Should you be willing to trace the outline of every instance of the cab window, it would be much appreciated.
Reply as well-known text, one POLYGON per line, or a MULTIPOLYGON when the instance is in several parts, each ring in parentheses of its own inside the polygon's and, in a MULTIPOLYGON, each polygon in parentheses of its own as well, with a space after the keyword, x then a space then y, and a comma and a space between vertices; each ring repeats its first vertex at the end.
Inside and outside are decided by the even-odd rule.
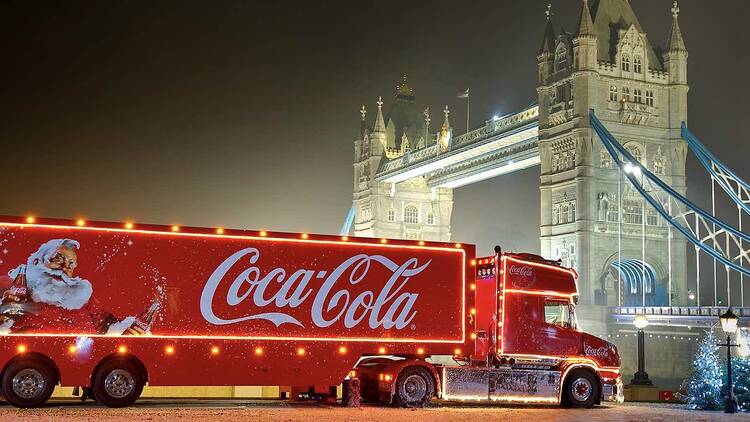
POLYGON ((546 301, 544 308, 545 322, 549 324, 556 325, 566 328, 572 328, 569 305, 567 302, 559 301, 546 301))

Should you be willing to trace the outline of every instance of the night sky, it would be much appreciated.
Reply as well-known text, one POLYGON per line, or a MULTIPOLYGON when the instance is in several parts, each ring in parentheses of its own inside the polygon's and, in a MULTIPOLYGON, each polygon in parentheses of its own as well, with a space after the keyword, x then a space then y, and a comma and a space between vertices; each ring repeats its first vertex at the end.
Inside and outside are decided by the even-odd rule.
MULTIPOLYGON (((127 218, 142 222, 337 233, 351 204, 353 142, 359 128, 359 106, 367 104, 372 119, 378 94, 390 105, 396 82, 406 73, 420 105, 437 111, 449 104, 453 125, 462 133, 465 119, 464 103, 455 96, 469 86, 472 92, 472 127, 495 115, 513 112, 536 100, 536 56, 543 36, 545 1, 471 1, 288 2, 234 1, 3 1, 0 5, 2 68, 0 158, 4 184, 0 213, 122 221, 127 218)), ((682 0, 680 22, 690 56, 690 127, 696 135, 743 177, 750 180, 747 117, 750 1, 682 0)), ((453 223, 454 239, 479 244, 483 253, 497 242, 511 249, 537 251, 539 215, 538 167, 456 190, 453 223)), ((631 0, 652 43, 664 45, 671 25, 671 0, 631 0)), ((581 1, 574 0, 553 0, 555 26, 575 30, 581 1)), ((708 180, 694 158, 689 158, 689 197, 707 206, 708 180)))

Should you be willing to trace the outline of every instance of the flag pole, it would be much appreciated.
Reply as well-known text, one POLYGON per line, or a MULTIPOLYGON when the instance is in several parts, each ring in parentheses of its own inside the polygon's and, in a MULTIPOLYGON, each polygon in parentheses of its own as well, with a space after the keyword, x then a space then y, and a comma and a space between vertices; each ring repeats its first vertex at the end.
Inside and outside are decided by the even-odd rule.
POLYGON ((469 120, 470 112, 470 95, 469 88, 467 88, 466 93, 467 106, 466 119, 466 133, 470 132, 469 131, 470 119, 469 120))

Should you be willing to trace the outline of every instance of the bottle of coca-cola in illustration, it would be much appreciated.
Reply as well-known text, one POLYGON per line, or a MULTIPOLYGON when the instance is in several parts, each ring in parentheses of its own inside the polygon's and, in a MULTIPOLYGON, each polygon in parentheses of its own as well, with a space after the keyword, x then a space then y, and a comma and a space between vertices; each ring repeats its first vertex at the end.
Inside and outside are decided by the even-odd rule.
POLYGON ((2 294, 2 304, 0 307, 0 314, 7 317, 15 318, 20 317, 28 313, 27 305, 28 299, 28 291, 25 274, 26 270, 25 265, 22 265, 19 269, 18 273, 11 286, 11 287, 2 294))
POLYGON ((134 322, 133 325, 138 328, 142 330, 146 333, 150 333, 151 326, 160 308, 160 303, 158 299, 155 299, 147 310, 142 313, 134 322))

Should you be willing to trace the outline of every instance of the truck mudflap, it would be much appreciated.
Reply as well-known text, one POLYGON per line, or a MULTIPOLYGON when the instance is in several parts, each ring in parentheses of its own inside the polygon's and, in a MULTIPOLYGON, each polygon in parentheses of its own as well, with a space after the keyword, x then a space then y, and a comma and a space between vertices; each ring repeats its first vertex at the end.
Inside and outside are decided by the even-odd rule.
POLYGON ((443 370, 443 390, 442 399, 447 400, 474 401, 491 401, 513 403, 558 404, 560 395, 561 372, 552 370, 530 370, 503 368, 488 370, 484 368, 471 368, 447 367, 443 370))
POLYGON ((622 380, 618 377, 617 379, 611 380, 603 380, 602 385, 602 401, 609 402, 615 402, 620 403, 624 402, 624 393, 622 380))

